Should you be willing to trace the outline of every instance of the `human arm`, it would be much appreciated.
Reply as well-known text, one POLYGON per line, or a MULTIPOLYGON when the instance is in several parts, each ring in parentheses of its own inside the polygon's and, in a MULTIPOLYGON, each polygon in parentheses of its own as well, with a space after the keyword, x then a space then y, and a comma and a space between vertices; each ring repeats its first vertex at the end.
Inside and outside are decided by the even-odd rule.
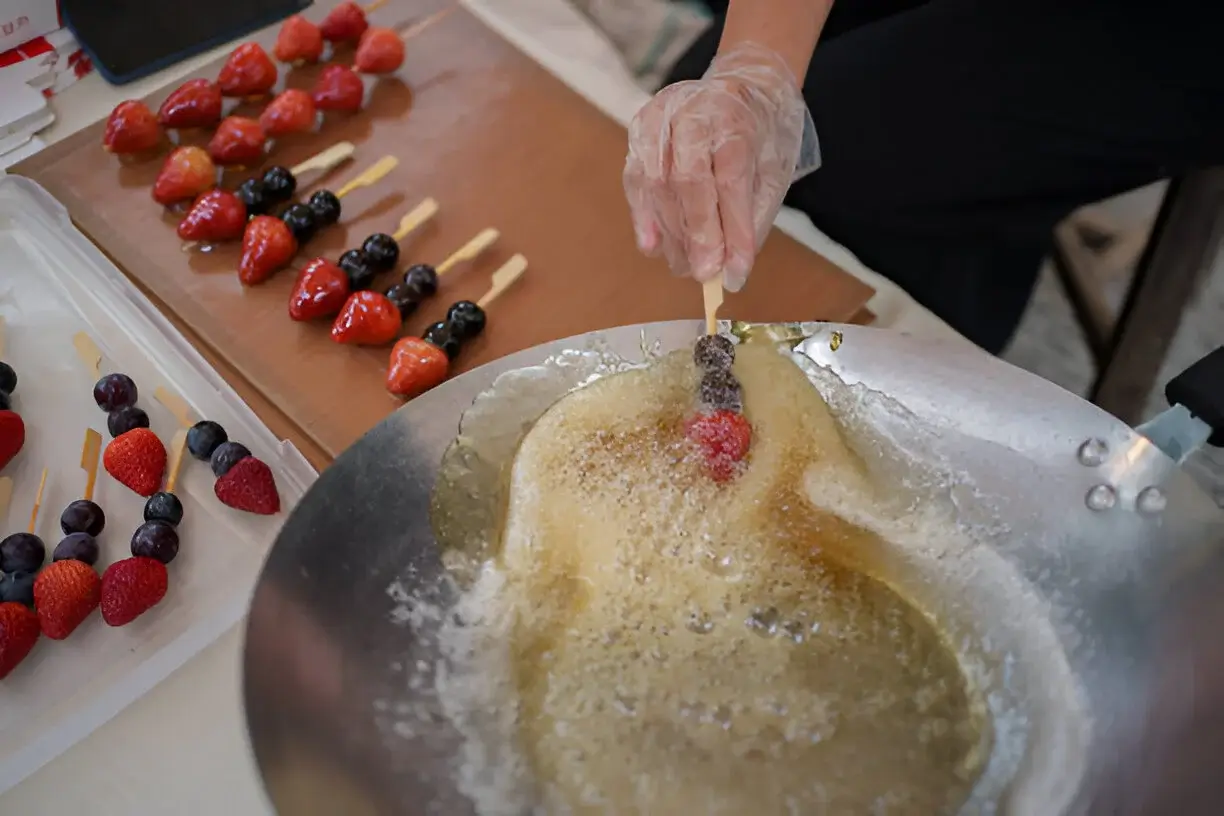
POLYGON ((781 57, 793 77, 801 82, 806 73, 813 52, 833 4, 833 0, 730 0, 719 48, 719 55, 731 53, 739 46, 750 42, 765 47, 781 57))

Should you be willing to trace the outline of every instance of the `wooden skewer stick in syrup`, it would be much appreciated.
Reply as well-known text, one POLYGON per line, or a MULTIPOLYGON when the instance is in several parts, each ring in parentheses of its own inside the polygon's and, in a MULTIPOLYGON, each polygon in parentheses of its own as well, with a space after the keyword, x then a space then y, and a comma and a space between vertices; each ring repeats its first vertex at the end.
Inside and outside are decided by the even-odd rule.
POLYGON ((398 158, 389 155, 382 158, 357 176, 348 182, 335 192, 336 198, 341 199, 355 190, 373 185, 391 172, 398 164, 398 158))
POLYGON ((706 330, 706 334, 712 335, 717 333, 717 313, 723 302, 724 297, 723 278, 721 274, 703 283, 703 296, 706 330))

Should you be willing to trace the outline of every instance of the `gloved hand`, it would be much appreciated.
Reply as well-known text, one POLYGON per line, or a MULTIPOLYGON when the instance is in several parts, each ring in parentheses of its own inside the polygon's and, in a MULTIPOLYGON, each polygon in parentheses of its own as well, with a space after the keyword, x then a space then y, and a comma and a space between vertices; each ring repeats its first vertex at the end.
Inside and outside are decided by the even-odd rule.
POLYGON ((674 273, 705 281, 723 274, 725 288, 736 292, 744 285, 754 260, 769 231, 791 183, 819 166, 820 158, 814 125, 794 76, 778 54, 762 46, 747 42, 716 58, 702 79, 677 83, 663 89, 637 113, 629 128, 629 144, 623 179, 639 248, 649 256, 664 255, 674 273))

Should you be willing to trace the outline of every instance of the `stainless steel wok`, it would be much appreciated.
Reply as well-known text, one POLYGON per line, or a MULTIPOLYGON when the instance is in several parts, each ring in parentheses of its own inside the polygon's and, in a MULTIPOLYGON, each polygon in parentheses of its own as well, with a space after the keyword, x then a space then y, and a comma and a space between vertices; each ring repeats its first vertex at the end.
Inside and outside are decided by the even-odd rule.
MULTIPOLYGON (((1224 619, 1224 514, 1176 463, 1212 432, 1182 408, 1140 433, 1066 391, 962 344, 931 341, 860 327, 813 324, 769 329, 797 340, 796 356, 836 409, 882 425, 898 446, 914 446, 942 474, 931 489, 962 512, 982 546, 912 559, 919 567, 891 577, 940 620, 996 656, 985 681, 998 692, 1014 751, 991 758, 994 783, 979 790, 968 810, 1027 814, 1217 812, 1224 779, 1224 619)), ((629 359, 690 346, 701 327, 692 321, 619 328, 532 348, 472 371, 403 406, 336 460, 293 511, 268 558, 250 610, 245 657, 245 701, 252 744, 271 799, 282 815, 472 813, 450 780, 457 739, 418 674, 438 660, 428 623, 412 607, 422 598, 446 602, 430 506, 440 461, 456 436, 461 415, 492 385, 516 391, 520 431, 567 388, 590 375, 583 360, 612 354, 629 359), (526 374, 549 363, 565 374, 539 380, 526 374)), ((1219 408, 1194 408, 1210 420, 1219 408)))

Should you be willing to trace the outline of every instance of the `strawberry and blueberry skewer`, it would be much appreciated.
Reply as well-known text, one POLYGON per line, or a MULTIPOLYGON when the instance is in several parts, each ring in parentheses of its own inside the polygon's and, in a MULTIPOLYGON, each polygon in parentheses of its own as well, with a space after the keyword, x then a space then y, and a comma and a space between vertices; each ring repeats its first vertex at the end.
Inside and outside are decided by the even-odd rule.
MULTIPOLYGON (((26 434, 24 422, 19 414, 13 410, 13 395, 17 387, 18 377, 13 367, 0 359, 0 471, 19 454, 24 446, 26 434)), ((0 337, 0 348, 4 345, 0 337)))
MULTIPOLYGON (((13 534, 0 541, 0 681, 8 676, 31 652, 42 634, 42 627, 39 616, 35 609, 35 586, 37 574, 45 559, 45 544, 34 532, 45 486, 47 472, 45 468, 27 532, 13 534)), ((0 515, 7 507, 8 490, 0 494, 0 515)))

